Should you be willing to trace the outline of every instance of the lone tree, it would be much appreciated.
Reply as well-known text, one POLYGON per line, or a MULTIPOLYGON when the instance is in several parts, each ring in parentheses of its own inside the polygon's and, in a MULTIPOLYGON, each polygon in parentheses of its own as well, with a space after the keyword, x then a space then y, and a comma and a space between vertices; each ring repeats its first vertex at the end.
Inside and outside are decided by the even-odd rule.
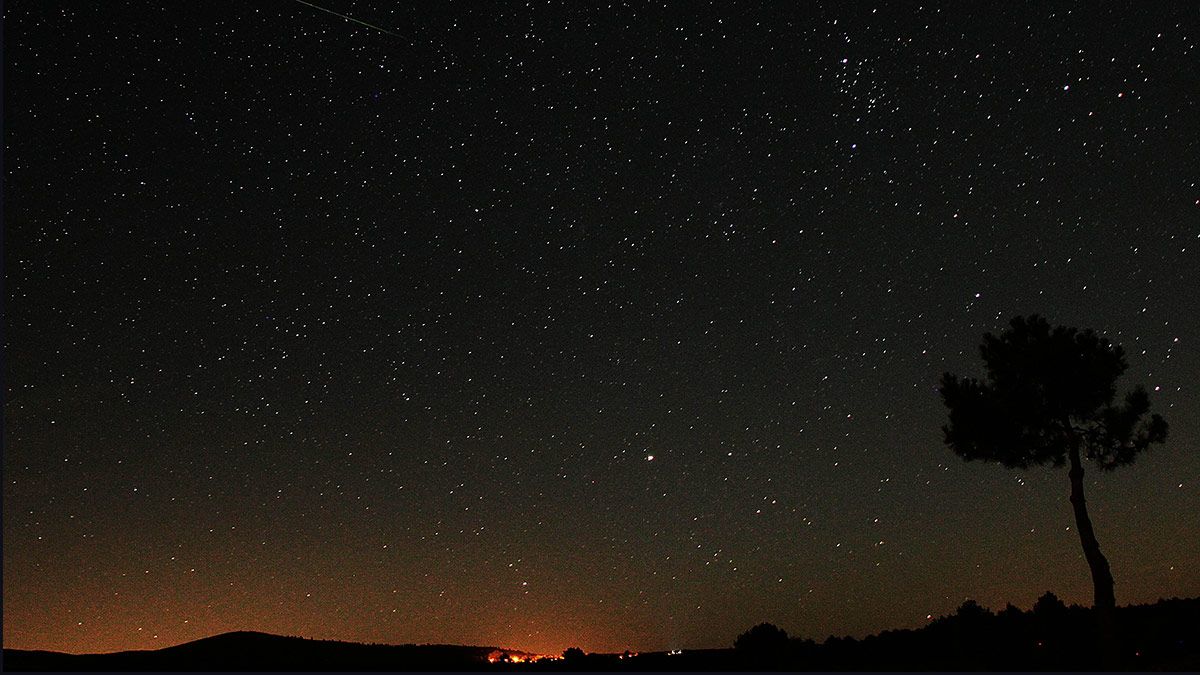
POLYGON ((1052 328, 1042 316, 1015 317, 1000 337, 985 333, 980 351, 988 372, 986 382, 944 374, 939 389, 949 412, 949 424, 943 427, 946 444, 964 459, 998 462, 1007 467, 1025 468, 1049 463, 1057 467, 1069 462, 1070 498, 1083 551, 1092 574, 1095 607, 1104 610, 1115 608, 1114 584, 1108 561, 1100 550, 1086 507, 1083 482, 1085 457, 1106 471, 1133 462, 1138 453, 1166 439, 1168 424, 1157 414, 1149 415, 1149 397, 1141 385, 1125 395, 1123 403, 1114 404, 1116 379, 1128 368, 1122 348, 1091 331, 1059 326, 1052 328))

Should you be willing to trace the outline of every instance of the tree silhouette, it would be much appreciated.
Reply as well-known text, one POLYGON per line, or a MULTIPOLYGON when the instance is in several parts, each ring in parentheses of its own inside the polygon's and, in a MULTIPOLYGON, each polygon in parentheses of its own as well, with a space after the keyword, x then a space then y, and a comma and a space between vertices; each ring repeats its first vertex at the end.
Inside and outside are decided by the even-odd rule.
POLYGON ((1135 387, 1120 404, 1114 404, 1116 379, 1128 368, 1122 348, 1091 331, 1059 326, 1052 328, 1042 316, 1015 317, 999 337, 986 333, 980 350, 988 373, 986 382, 944 374, 939 389, 949 412, 949 424, 943 427, 946 444, 966 460, 996 461, 1007 467, 1025 468, 1050 463, 1057 467, 1069 462, 1070 498, 1081 543, 1093 579, 1095 607, 1104 610, 1116 607, 1109 563, 1101 551, 1087 511, 1084 494, 1082 459, 1090 459, 1105 471, 1134 461, 1136 455, 1154 443, 1164 443, 1168 425, 1158 414, 1148 416, 1150 399, 1142 386, 1135 387))
POLYGON ((737 651, 757 659, 775 659, 783 657, 786 653, 789 642, 787 632, 770 623, 762 623, 741 634, 735 641, 734 646, 737 651))
POLYGON ((967 621, 978 621, 993 614, 990 610, 981 606, 973 599, 966 599, 959 607, 956 612, 956 616, 967 621))
POLYGON ((1037 615, 1055 618, 1059 618, 1067 612, 1067 607, 1063 601, 1056 596, 1053 592, 1048 591, 1038 598, 1031 610, 1037 615))

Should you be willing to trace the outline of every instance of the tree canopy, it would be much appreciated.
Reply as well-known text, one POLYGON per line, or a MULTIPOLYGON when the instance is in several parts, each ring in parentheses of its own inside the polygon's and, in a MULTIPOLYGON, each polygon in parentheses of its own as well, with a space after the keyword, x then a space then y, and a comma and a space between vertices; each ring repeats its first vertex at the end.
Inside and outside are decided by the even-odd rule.
POLYGON ((1060 326, 1052 328, 1043 317, 1016 317, 1001 335, 986 334, 980 350, 987 372, 986 381, 943 374, 940 391, 950 413, 949 424, 943 427, 946 443, 959 455, 968 460, 995 461, 1009 467, 1026 468, 1047 463, 1062 465, 1073 442, 1078 444, 1081 455, 1105 470, 1133 462, 1137 454, 1152 444, 1165 441, 1168 425, 1157 413, 1147 417, 1150 405, 1146 390, 1137 385, 1116 404, 1116 381, 1127 368, 1123 349, 1092 331, 1060 326))

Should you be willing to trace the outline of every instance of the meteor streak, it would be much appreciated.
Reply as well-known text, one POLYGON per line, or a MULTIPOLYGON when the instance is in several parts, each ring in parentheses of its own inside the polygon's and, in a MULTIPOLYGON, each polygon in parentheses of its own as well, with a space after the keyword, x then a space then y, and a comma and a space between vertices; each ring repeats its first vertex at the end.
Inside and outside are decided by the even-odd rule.
POLYGON ((399 38, 404 37, 394 32, 366 22, 319 6, 303 0, 294 0, 303 5, 334 15, 347 20, 399 38))

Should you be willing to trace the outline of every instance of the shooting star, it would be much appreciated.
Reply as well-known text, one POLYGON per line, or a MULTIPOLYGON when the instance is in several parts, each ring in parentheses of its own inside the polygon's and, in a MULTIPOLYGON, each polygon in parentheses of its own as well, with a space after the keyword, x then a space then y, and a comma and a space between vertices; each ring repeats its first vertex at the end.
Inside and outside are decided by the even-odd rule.
POLYGON ((393 36, 398 38, 405 39, 401 35, 389 30, 343 14, 319 6, 303 0, 294 0, 301 4, 333 15, 361 25, 393 36))

